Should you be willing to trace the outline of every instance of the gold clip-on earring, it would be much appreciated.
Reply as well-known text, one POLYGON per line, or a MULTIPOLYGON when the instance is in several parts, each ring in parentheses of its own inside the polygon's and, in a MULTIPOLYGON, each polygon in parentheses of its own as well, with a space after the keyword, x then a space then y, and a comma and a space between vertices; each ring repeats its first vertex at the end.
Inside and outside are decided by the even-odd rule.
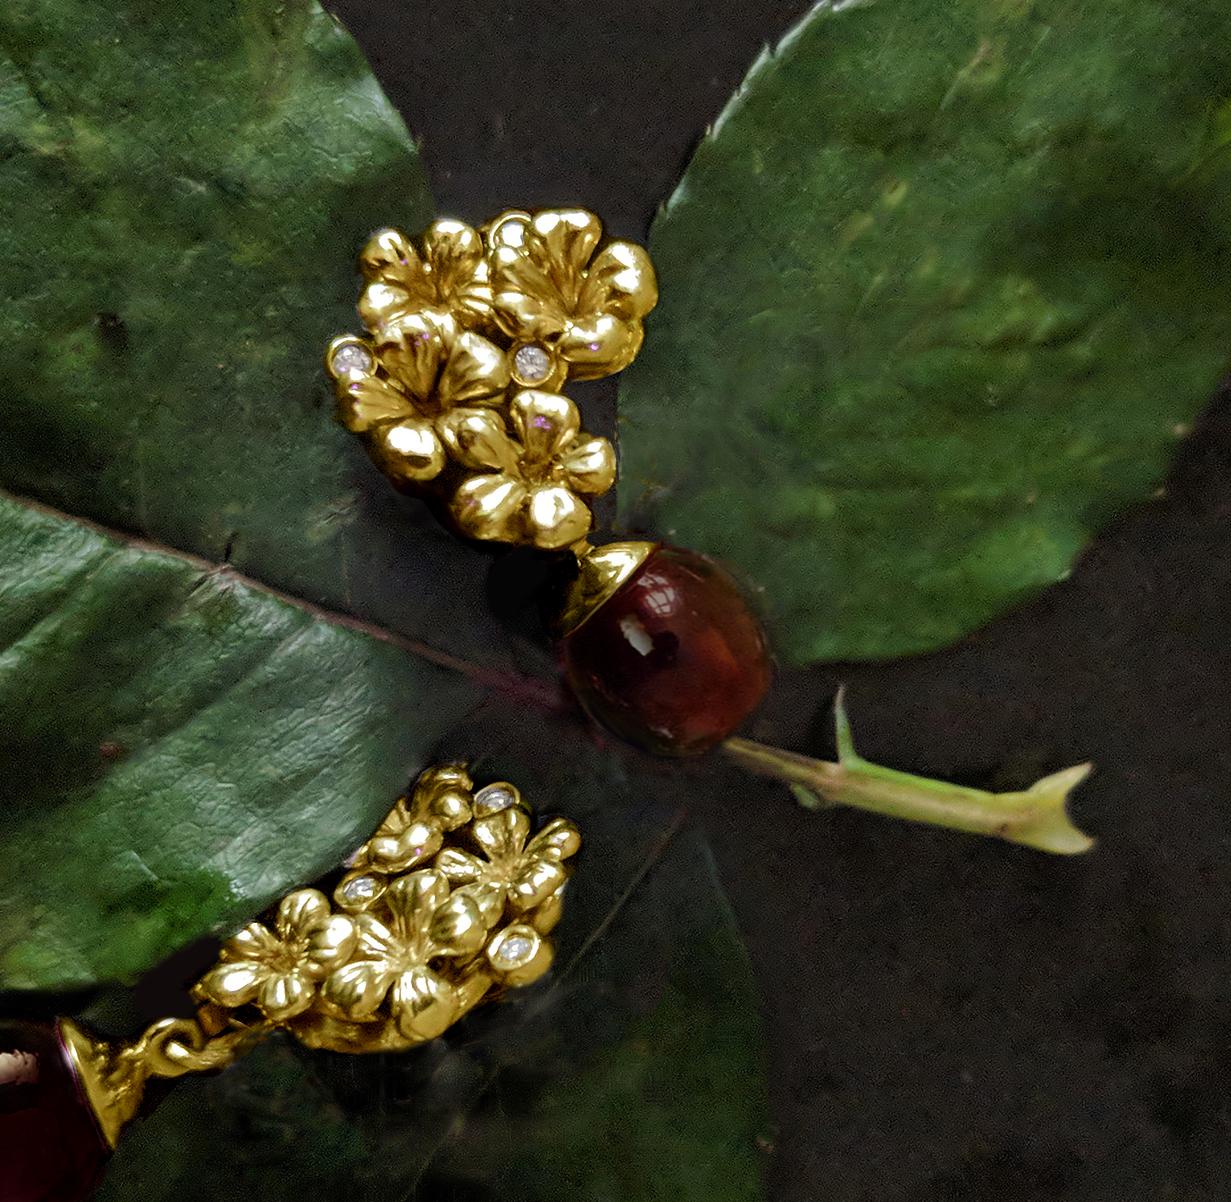
POLYGON ((344 1053, 401 1051, 436 1038, 477 1005, 539 979, 552 964, 551 932, 561 918, 563 894, 581 838, 575 824, 563 818, 550 819, 535 832, 531 814, 514 785, 501 781, 476 789, 464 765, 453 764, 427 769, 326 889, 301 888, 289 893, 264 917, 245 926, 224 944, 218 962, 192 987, 196 1016, 161 1019, 130 1044, 102 1042, 66 1018, 51 1027, 9 1023, 1 1068, 26 1075, 31 1085, 31 1108, 58 1115, 64 1156, 91 1167, 79 1196, 86 1197, 126 1124, 139 1113, 148 1081, 225 1068, 272 1031, 284 1030, 309 1047, 344 1053))

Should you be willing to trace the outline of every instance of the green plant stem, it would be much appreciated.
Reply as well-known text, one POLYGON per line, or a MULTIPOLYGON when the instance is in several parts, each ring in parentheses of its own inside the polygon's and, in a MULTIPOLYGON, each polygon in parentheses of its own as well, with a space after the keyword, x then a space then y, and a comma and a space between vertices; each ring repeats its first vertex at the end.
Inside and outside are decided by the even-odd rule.
POLYGON ((856 754, 841 692, 835 702, 838 762, 824 761, 739 738, 727 740, 722 748, 731 759, 753 773, 786 782, 808 809, 841 804, 893 817, 1000 839, 1052 853, 1071 855, 1088 851, 1095 842, 1072 823, 1066 811, 1069 794, 1090 774, 1091 764, 1080 764, 1047 776, 1023 791, 995 793, 904 773, 866 761, 856 754))

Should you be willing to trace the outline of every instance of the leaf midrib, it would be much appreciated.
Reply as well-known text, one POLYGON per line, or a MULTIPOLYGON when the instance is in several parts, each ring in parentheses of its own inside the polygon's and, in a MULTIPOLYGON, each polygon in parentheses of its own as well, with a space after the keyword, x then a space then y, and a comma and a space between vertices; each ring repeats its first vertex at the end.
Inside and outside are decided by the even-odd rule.
MULTIPOLYGON (((517 677, 485 669, 418 640, 411 639, 371 622, 334 611, 270 586, 221 563, 86 519, 0 488, 0 498, 60 521, 68 522, 134 550, 169 557, 200 572, 203 579, 221 577, 294 608, 314 620, 382 641, 404 652, 463 675, 492 690, 538 702, 542 707, 559 711, 568 707, 560 688, 539 677, 517 677)), ((594 928, 588 932, 552 984, 549 996, 556 996, 581 963, 604 937, 678 836, 687 819, 687 809, 679 807, 594 928)), ((417 1187, 436 1160, 451 1131, 447 1131, 430 1148, 420 1164, 408 1197, 413 1197, 417 1187)), ((469 1115, 495 1082, 497 1071, 491 1069, 462 1113, 469 1115)))
POLYGON ((428 643, 405 636, 373 622, 333 610, 277 588, 235 569, 226 562, 219 562, 142 536, 119 530, 62 510, 38 500, 0 488, 0 498, 58 521, 69 523, 131 549, 173 559, 200 572, 202 577, 232 582, 297 610, 315 621, 374 639, 441 668, 458 673, 494 693, 532 703, 549 712, 564 712, 571 708, 558 684, 538 676, 525 676, 492 670, 462 659, 428 643))

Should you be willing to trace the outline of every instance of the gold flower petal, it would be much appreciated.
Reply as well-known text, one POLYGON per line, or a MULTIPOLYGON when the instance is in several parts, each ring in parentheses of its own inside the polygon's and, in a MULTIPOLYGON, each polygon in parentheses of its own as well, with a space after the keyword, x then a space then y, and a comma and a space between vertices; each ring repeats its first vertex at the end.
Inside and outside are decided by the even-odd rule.
POLYGON ((417 303, 414 294, 397 284, 380 281, 368 284, 361 293, 357 308, 364 325, 371 331, 375 331, 413 308, 417 303))
POLYGON ((412 416, 415 412, 408 398, 388 382, 373 376, 367 376, 356 379, 339 380, 337 407, 338 421, 353 433, 366 433, 381 424, 412 416))
POLYGON ((351 1019, 363 1019, 374 1013, 384 999, 392 982, 392 976, 379 961, 366 960, 344 965, 333 972, 326 980, 322 988, 322 996, 328 1005, 351 1019))
POLYGON ((579 314, 608 313, 623 319, 641 319, 657 304, 658 292, 656 277, 649 255, 640 245, 616 240, 603 248, 590 263, 577 310, 579 314))
POLYGON ((425 770, 418 779, 414 792, 416 801, 428 801, 441 790, 450 789, 470 790, 473 786, 473 781, 464 764, 453 763, 433 766, 425 770))
POLYGON ((263 923, 251 922, 224 943, 221 954, 224 959, 235 961, 253 961, 262 962, 279 951, 281 946, 279 940, 263 923))
POLYGON ((468 793, 475 786, 463 764, 438 764, 424 771, 415 786, 415 804, 426 804, 435 811, 436 799, 446 793, 468 793))
POLYGON ((434 946, 447 955, 471 955, 481 947, 487 938, 489 924, 485 919, 475 898, 464 893, 454 893, 437 908, 432 917, 428 934, 434 946))
POLYGON ((524 917, 541 935, 547 935, 557 926, 563 914, 563 896, 566 887, 565 883, 531 912, 524 917))
POLYGON ((444 838, 438 824, 414 819, 397 833, 379 834, 372 838, 366 846, 369 860, 383 871, 388 873, 401 872, 427 859, 438 851, 444 838))
POLYGON ((602 236, 602 225, 597 216, 585 210, 577 209, 546 210, 536 214, 527 230, 525 240, 527 254, 533 257, 547 259, 558 282, 575 281, 591 258, 602 236))
POLYGON ((405 935, 411 931, 426 929, 434 912, 449 896, 450 887, 445 875, 433 869, 424 869, 397 879, 389 885, 385 898, 386 904, 399 925, 398 934, 405 935))
POLYGON ((298 971, 272 974, 263 981, 258 990, 256 1003, 269 1019, 275 1022, 284 1022, 305 1011, 311 1004, 314 993, 313 986, 304 974, 298 971))
POLYGON ((448 785, 434 792, 427 804, 428 812, 448 830, 453 830, 468 821, 472 815, 472 786, 467 776, 464 783, 448 785))
POLYGON ((503 914, 508 892, 506 884, 498 879, 485 878, 470 884, 462 886, 459 892, 472 899, 477 907, 485 929, 489 929, 497 924, 503 914))
POLYGON ((453 458, 464 467, 497 469, 506 473, 515 473, 517 469, 518 451, 505 429, 503 421, 496 413, 482 409, 458 408, 443 416, 439 423, 440 433, 453 458))
POLYGON ((398 229, 386 228, 374 233, 361 252, 359 262, 360 270, 366 280, 417 280, 422 278, 422 266, 418 253, 409 238, 398 229))
POLYGON ((506 353, 489 340, 477 334, 467 332, 459 335, 438 383, 438 392, 442 402, 450 406, 495 397, 508 387, 511 377, 506 353))
POLYGON ((426 403, 434 397, 438 377, 454 332, 447 324, 442 324, 426 313, 409 313, 383 325, 375 332, 377 354, 383 365, 417 402, 426 403))
POLYGON ((574 823, 564 818, 555 818, 548 822, 529 842, 526 849, 529 854, 559 861, 574 856, 581 846, 580 832, 574 823))
POLYGON ((380 961, 388 960, 397 954, 398 941, 393 931, 368 911, 355 916, 356 928, 358 935, 358 948, 360 955, 368 959, 380 961))
POLYGON ((441 294, 447 294, 472 274, 484 254, 482 239, 476 230, 458 219, 444 217, 435 219, 422 236, 424 256, 430 264, 441 294))
POLYGON ((575 379, 596 379, 619 371, 632 362, 643 341, 643 329, 640 322, 600 313, 570 321, 557 342, 558 353, 570 364, 570 375, 575 379))
POLYGON ((478 858, 458 848, 445 848, 437 856, 435 862, 436 869, 444 874, 452 885, 463 885, 472 883, 483 877, 484 865, 478 858))
POLYGON ((568 398, 562 395, 538 390, 529 389, 518 392, 511 403, 510 414, 523 449, 523 462, 534 464, 545 464, 557 456, 563 449, 574 441, 580 428, 580 417, 576 405, 568 398))
POLYGON ((391 994, 391 1005, 399 1030, 408 1039, 427 1040, 436 1038, 447 1029, 457 1015, 457 1000, 453 986, 429 968, 415 967, 401 974, 394 983, 391 994))
POLYGON ((485 326, 490 324, 493 318, 492 294, 489 282, 489 270, 486 262, 482 262, 476 267, 474 275, 464 286, 458 289, 453 299, 453 310, 462 324, 470 326, 485 326))
POLYGON ((519 341, 532 341, 549 339, 560 333, 568 319, 568 312, 556 286, 542 266, 530 258, 524 250, 503 246, 494 251, 491 260, 492 303, 497 321, 508 336, 519 341))
POLYGON ((430 225, 422 239, 424 256, 429 264, 437 302, 452 307, 453 301, 462 299, 460 295, 472 288, 477 273, 485 279, 484 249, 481 237, 476 230, 462 222, 448 218, 439 218, 430 225))
POLYGON ((559 465, 565 474, 568 485, 576 491, 589 495, 600 495, 611 489, 616 477, 617 467, 614 449, 606 438, 594 436, 575 443, 560 456, 559 465))
POLYGON ((435 479, 443 469, 446 461, 445 449, 431 421, 417 417, 411 417, 384 427, 377 432, 372 443, 374 456, 382 470, 393 479, 416 483, 422 483, 435 479))
POLYGON ((332 914, 310 928, 308 934, 303 969, 309 976, 319 980, 332 968, 348 959, 356 945, 358 936, 352 919, 342 914, 332 914))
POLYGON ((468 536, 478 539, 506 542, 516 542, 520 533, 520 512, 527 495, 526 487, 521 481, 504 474, 473 476, 459 486, 450 504, 451 512, 460 529, 468 536))
POLYGON ((494 294, 493 304, 502 330, 512 339, 518 342, 542 342, 549 341, 559 334, 567 322, 567 318, 558 306, 539 300, 534 294, 513 290, 494 294))
POLYGON ((288 894, 280 901, 275 918, 275 929, 283 941, 305 938, 312 927, 331 913, 330 903, 321 891, 307 887, 288 894))
POLYGON ((523 852, 530 830, 530 820, 527 814, 517 807, 511 807, 476 820, 471 827, 472 836, 489 862, 496 864, 511 862, 523 852))
POLYGON ((199 991, 218 1005, 228 1008, 236 1008, 249 1003, 256 997, 258 990, 268 973, 268 969, 262 964, 246 961, 219 964, 208 972, 202 979, 198 987, 199 991))
POLYGON ((530 492, 525 515, 525 524, 528 536, 535 546, 545 550, 554 550, 569 546, 584 537, 591 529, 593 516, 587 505, 569 489, 556 485, 534 487, 530 492))
POLYGON ((521 912, 535 908, 551 897, 567 878, 567 872, 558 862, 544 859, 531 859, 519 871, 509 885, 509 901, 514 910, 521 912))

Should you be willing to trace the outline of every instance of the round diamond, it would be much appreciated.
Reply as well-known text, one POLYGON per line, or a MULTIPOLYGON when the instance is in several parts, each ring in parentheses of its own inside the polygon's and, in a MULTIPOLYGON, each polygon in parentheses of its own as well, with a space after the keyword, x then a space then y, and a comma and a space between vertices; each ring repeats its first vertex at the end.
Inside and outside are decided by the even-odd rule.
POLYGON ((519 382, 530 384, 542 383, 550 376, 552 369, 552 358, 545 348, 536 344, 527 344, 518 348, 514 354, 513 371, 519 382))
POLYGON ((333 370, 336 374, 359 373, 364 374, 370 372, 374 365, 374 359, 370 351, 361 344, 352 342, 340 345, 333 353, 331 363, 333 370))
POLYGON ((474 811, 477 816, 486 816, 508 808, 516 803, 518 797, 510 785, 503 784, 493 784, 480 789, 474 796, 474 811))
POLYGON ((535 941, 527 935, 512 934, 506 936, 493 951, 491 959, 495 967, 506 970, 518 967, 526 963, 533 957, 535 950, 535 941))
POLYGON ((348 901, 355 902, 370 901, 376 896, 379 886, 375 878, 368 876, 358 876, 346 882, 342 887, 341 893, 348 901))

